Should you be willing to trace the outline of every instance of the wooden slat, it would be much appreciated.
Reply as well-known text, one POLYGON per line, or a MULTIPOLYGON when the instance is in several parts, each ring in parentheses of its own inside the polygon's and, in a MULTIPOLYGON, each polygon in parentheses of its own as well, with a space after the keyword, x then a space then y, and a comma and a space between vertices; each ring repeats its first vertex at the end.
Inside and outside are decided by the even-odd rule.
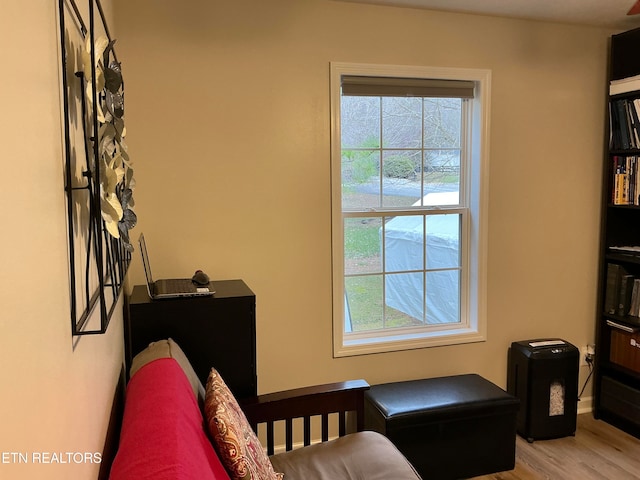
POLYGON ((291 418, 287 418, 285 422, 285 435, 286 451, 289 451, 293 449, 293 423, 291 418))
POLYGON ((305 416, 304 419, 303 423, 304 437, 304 445, 307 446, 311 444, 311 417, 309 416, 305 416))
POLYGON ((322 418, 322 423, 321 436, 322 442, 324 442, 328 441, 329 425, 328 418, 328 414, 324 414, 320 417, 322 418))
POLYGON ((274 453, 274 443, 275 445, 274 436, 274 423, 272 422, 268 422, 266 423, 267 427, 267 451, 268 455, 273 455, 274 453))
POLYGON ((359 431, 363 430, 364 422, 364 392, 370 388, 365 380, 356 380, 301 388, 282 392, 271 393, 241 400, 240 404, 252 428, 257 432, 257 424, 267 423, 267 451, 271 456, 275 448, 274 443, 273 422, 285 420, 285 448, 290 451, 293 447, 293 418, 303 418, 303 441, 305 445, 311 444, 311 427, 310 416, 320 416, 322 424, 321 433, 322 442, 329 440, 329 414, 338 413, 340 435, 344 435, 346 431, 346 412, 355 412, 356 418, 356 426, 359 431))

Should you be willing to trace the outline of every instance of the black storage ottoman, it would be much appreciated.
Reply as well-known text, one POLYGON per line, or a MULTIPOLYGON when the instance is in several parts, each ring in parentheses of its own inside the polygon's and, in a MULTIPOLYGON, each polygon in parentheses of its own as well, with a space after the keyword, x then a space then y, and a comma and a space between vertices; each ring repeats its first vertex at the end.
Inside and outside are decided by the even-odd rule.
POLYGON ((515 465, 516 418, 520 400, 477 374, 461 375, 385 384, 372 386, 365 394, 365 429, 377 431, 387 436, 408 459, 424 479, 447 480, 466 478, 513 469, 515 465))

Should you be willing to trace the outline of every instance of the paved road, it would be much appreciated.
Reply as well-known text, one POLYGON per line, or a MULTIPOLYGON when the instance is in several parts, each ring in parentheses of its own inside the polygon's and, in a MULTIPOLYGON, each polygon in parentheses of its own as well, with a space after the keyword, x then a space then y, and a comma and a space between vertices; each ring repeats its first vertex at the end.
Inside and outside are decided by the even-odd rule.
MULTIPOLYGON (((421 197, 420 182, 403 179, 383 178, 383 193, 386 195, 407 196, 417 198, 421 197)), ((426 193, 441 192, 449 192, 457 190, 457 184, 448 183, 446 184, 428 184, 426 193)), ((379 193, 379 185, 378 181, 361 184, 355 187, 357 192, 375 194, 379 193)))

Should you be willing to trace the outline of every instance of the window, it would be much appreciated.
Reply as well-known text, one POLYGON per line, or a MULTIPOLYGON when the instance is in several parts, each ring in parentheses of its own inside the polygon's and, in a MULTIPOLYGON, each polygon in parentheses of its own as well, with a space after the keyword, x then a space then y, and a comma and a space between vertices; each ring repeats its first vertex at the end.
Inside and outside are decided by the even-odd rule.
POLYGON ((331 63, 332 134, 332 220, 334 355, 339 356, 480 341, 485 340, 485 252, 487 141, 490 72, 486 70, 446 69, 331 63))

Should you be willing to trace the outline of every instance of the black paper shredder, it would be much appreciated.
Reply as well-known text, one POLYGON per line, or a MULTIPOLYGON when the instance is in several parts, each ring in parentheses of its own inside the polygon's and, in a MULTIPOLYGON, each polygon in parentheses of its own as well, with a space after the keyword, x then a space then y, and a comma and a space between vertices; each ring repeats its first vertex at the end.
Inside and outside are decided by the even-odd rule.
POLYGON ((530 442, 539 439, 557 438, 575 434, 577 418, 579 351, 575 346, 561 339, 536 339, 513 342, 509 350, 508 363, 507 392, 520 399, 520 408, 517 415, 516 428, 518 433, 530 442))

